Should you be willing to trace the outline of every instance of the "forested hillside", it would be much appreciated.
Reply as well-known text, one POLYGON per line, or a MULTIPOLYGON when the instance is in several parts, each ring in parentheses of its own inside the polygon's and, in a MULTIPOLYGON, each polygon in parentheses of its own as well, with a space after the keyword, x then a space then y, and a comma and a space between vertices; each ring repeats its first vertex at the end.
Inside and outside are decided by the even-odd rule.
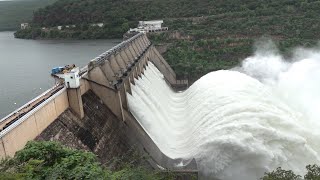
POLYGON ((146 1, 136 0, 60 0, 52 5, 35 12, 33 22, 33 27, 52 27, 60 25, 76 24, 80 26, 71 30, 60 31, 54 30, 44 33, 36 28, 16 33, 17 37, 30 38, 75 38, 79 39, 94 38, 109 38, 120 37, 130 27, 135 27, 138 20, 163 19, 170 32, 151 36, 152 41, 162 47, 165 51, 164 55, 180 77, 195 80, 207 72, 220 69, 227 69, 236 65, 245 57, 251 54, 253 50, 253 44, 259 37, 266 36, 272 38, 278 45, 281 51, 286 52, 291 48, 298 45, 307 46, 315 45, 320 37, 320 20, 318 16, 320 12, 320 0, 314 0, 221 0, 150 0, 146 1), (104 22, 104 28, 88 27, 89 23, 104 22))
POLYGON ((41 7, 45 7, 47 5, 51 4, 57 0, 17 0, 15 1, 0 1, 0 31, 12 30, 16 30, 20 28, 20 24, 23 22, 31 21, 32 19, 33 12, 37 9, 41 7))

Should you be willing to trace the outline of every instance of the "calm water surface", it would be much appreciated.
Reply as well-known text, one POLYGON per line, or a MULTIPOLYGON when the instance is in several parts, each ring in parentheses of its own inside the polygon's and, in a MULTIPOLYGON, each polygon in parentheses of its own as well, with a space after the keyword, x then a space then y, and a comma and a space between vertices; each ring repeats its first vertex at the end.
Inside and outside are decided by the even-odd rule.
POLYGON ((119 43, 122 40, 84 40, 80 41, 76 40, 27 40, 15 39, 13 36, 13 32, 0 32, 0 113, 0 119, 11 112, 48 89, 54 84, 54 81, 50 74, 52 67, 61 66, 68 64, 75 64, 78 66, 82 67, 88 63, 92 59, 119 43))

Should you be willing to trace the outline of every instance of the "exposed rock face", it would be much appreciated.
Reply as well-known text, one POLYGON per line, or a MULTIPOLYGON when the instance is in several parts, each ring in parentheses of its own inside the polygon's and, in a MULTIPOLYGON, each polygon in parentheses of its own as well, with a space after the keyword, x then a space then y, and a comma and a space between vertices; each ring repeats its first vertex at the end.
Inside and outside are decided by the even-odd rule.
POLYGON ((89 91, 82 96, 84 107, 85 117, 81 120, 74 115, 69 109, 62 114, 44 131, 40 135, 36 140, 51 140, 58 141, 69 147, 91 151, 97 155, 102 163, 104 163, 110 160, 114 157, 120 156, 126 153, 130 148, 128 144, 124 129, 124 124, 116 118, 116 117, 102 102, 92 91, 89 91))

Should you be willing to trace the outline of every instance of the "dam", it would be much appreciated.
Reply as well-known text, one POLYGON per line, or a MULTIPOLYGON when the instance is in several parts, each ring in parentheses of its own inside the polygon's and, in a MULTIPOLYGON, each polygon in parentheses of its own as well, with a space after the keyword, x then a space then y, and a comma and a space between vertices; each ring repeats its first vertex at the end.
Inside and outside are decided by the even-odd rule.
POLYGON ((140 33, 118 45, 90 61, 88 65, 82 68, 74 77, 78 77, 79 84, 74 86, 63 82, 59 82, 53 87, 2 119, 0 123, 0 139, 1 143, 0 150, 0 157, 14 156, 15 152, 22 149, 27 142, 34 139, 43 140, 57 140, 68 146, 78 148, 89 150, 97 154, 103 162, 115 156, 119 156, 132 146, 136 147, 144 154, 148 154, 151 166, 157 169, 164 169, 181 171, 186 172, 197 172, 197 165, 194 159, 170 158, 163 153, 144 130, 141 125, 130 112, 127 99, 128 94, 132 94, 131 89, 137 79, 141 78, 148 65, 153 64, 165 74, 166 81, 173 89, 178 90, 186 89, 188 85, 188 80, 177 80, 175 73, 147 38, 145 34, 140 33))
POLYGON ((309 164, 320 164, 319 130, 317 96, 319 77, 314 74, 320 74, 318 70, 320 66, 318 59, 319 55, 312 52, 304 52, 304 58, 290 64, 285 62, 279 55, 255 55, 246 59, 238 69, 212 72, 204 76, 190 86, 188 80, 178 79, 169 65, 144 34, 137 34, 94 59, 79 71, 79 85, 71 86, 65 83, 59 83, 44 93, 1 120, 0 127, 0 157, 12 156, 30 140, 57 140, 68 146, 92 151, 104 162, 127 151, 129 147, 137 147, 140 152, 149 155, 148 163, 155 169, 198 174, 201 179, 251 180, 258 179, 266 172, 281 166, 285 169, 291 169, 298 174, 304 174, 304 167, 309 164), (301 84, 305 84, 308 89, 304 90, 301 84))

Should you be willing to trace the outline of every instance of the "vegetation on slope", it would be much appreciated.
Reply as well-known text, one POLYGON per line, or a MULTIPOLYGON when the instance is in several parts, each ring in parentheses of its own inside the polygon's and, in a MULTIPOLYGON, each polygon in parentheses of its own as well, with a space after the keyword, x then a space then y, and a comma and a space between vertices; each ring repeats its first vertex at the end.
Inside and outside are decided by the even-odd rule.
MULTIPOLYGON (((293 171, 289 170, 284 170, 280 167, 275 170, 271 172, 265 173, 265 176, 260 179, 263 180, 302 180, 302 178, 300 175, 296 175, 293 171)), ((317 165, 306 165, 307 173, 305 174, 303 179, 306 180, 319 180, 320 178, 320 167, 317 165)))
POLYGON ((253 53, 255 41, 263 36, 273 39, 281 52, 288 56, 293 47, 300 46, 308 47, 316 45, 320 36, 318 30, 320 27, 320 21, 316 16, 319 12, 320 1, 311 1, 292 0, 282 1, 270 0, 268 1, 253 1, 241 4, 236 1, 226 1, 223 14, 211 15, 201 17, 169 19, 166 20, 166 25, 171 29, 172 33, 166 34, 153 35, 152 40, 158 44, 168 46, 168 50, 165 54, 165 58, 181 78, 189 78, 192 82, 210 71, 222 69, 228 69, 237 65, 242 60, 253 53), (226 2, 235 2, 229 4, 226 2))
POLYGON ((237 65, 239 61, 251 54, 254 50, 253 43, 262 36, 266 36, 275 40, 281 51, 287 54, 292 47, 301 46, 314 46, 320 37, 320 20, 317 16, 320 12, 320 0, 307 1, 303 0, 230 0, 203 0, 199 1, 189 0, 152 0, 144 1, 122 0, 60 0, 53 4, 35 12, 32 23, 34 28, 16 33, 16 37, 27 38, 68 38, 85 39, 122 37, 123 33, 130 27, 135 27, 139 20, 164 19, 166 25, 171 30, 167 33, 151 35, 151 41, 169 50, 164 53, 165 58, 177 73, 179 78, 187 78, 192 81, 211 71, 221 69, 228 69, 237 65), (59 25, 69 25, 74 23, 78 27, 59 31, 53 28, 45 33, 39 29, 43 27, 55 27, 59 25), (102 22, 106 25, 102 28, 92 27, 88 24, 102 22))
POLYGON ((51 4, 57 0, 15 0, 13 1, 0 1, 0 31, 5 31, 16 30, 20 28, 20 24, 24 22, 31 21, 33 13, 36 9, 47 6, 47 5, 51 4))
POLYGON ((136 166, 140 158, 134 157, 130 157, 130 161, 125 160, 123 157, 117 159, 114 164, 118 165, 112 169, 104 167, 98 162, 96 157, 93 153, 67 148, 56 142, 43 142, 29 142, 24 149, 16 153, 15 157, 1 162, 0 167, 0 179, 76 179, 98 179, 125 180, 129 179, 136 180, 144 179, 149 180, 175 179, 175 176, 171 173, 162 173, 155 171, 145 169, 143 166, 136 166))

